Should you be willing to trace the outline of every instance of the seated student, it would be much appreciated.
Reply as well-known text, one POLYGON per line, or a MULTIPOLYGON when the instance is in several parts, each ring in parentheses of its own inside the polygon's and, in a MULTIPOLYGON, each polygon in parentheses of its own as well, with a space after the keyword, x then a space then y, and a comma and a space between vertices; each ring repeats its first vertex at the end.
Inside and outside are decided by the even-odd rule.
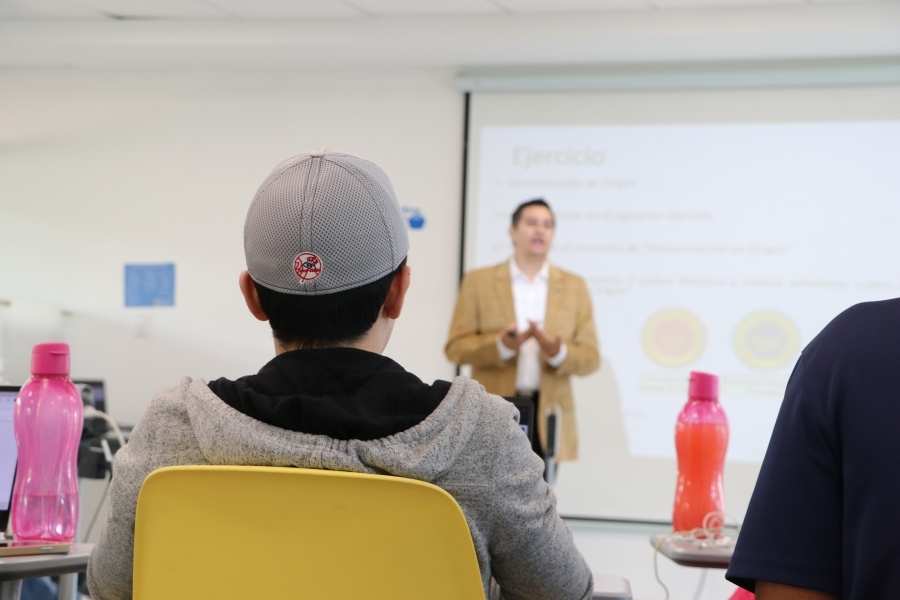
POLYGON ((450 492, 461 505, 470 526, 486 592, 493 576, 507 599, 579 600, 591 598, 593 579, 569 532, 557 514, 554 495, 542 479, 543 465, 518 425, 515 407, 466 377, 426 384, 382 354, 402 309, 410 281, 406 229, 389 180, 375 164, 349 155, 321 154, 293 158, 277 167, 258 190, 245 221, 244 242, 248 270, 240 275, 240 287, 251 315, 272 325, 276 356, 253 376, 207 382, 189 378, 155 398, 115 461, 109 522, 89 564, 88 581, 93 600, 131 597, 133 533, 137 495, 147 474, 161 466, 189 464, 275 465, 390 474, 432 482, 450 492))
POLYGON ((838 316, 805 348, 793 371, 726 578, 756 593, 758 600, 894 600, 900 597, 900 400, 900 344, 894 334, 900 330, 900 298, 856 305, 838 316))

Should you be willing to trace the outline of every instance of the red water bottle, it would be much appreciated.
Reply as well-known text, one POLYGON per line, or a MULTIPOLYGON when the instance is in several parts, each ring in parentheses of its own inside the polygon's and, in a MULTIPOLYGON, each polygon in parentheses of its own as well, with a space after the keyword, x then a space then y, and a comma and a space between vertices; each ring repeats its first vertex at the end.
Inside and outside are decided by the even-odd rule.
POLYGON ((71 541, 75 537, 78 518, 77 454, 83 421, 83 406, 80 395, 69 378, 69 346, 63 343, 36 344, 32 352, 32 376, 22 388, 16 401, 14 424, 18 453, 18 461, 12 508, 12 530, 15 537, 22 540, 71 541))
POLYGON ((721 527, 724 510, 723 487, 723 471, 729 436, 729 428, 726 416, 718 400, 718 377, 709 373, 691 372, 690 376, 688 400, 678 416, 675 435, 678 469, 678 475, 673 514, 673 530, 678 531, 687 531, 702 527, 711 527, 710 519, 715 519, 721 527))

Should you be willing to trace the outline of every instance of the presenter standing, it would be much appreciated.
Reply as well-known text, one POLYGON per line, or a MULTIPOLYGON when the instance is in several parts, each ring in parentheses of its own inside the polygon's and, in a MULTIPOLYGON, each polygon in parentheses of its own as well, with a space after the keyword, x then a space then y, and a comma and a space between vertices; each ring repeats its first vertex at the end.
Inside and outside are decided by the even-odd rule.
POLYGON ((600 360, 590 297, 585 279, 549 264, 548 257, 555 231, 555 217, 548 203, 541 198, 521 203, 513 213, 509 232, 513 247, 513 256, 500 264, 471 271, 464 277, 444 352, 452 362, 472 365, 472 376, 490 392, 534 405, 538 432, 534 444, 536 453, 546 460, 548 446, 547 417, 555 412, 560 418, 557 462, 577 459, 578 444, 575 409, 571 384, 571 375, 587 375, 599 369, 600 360))

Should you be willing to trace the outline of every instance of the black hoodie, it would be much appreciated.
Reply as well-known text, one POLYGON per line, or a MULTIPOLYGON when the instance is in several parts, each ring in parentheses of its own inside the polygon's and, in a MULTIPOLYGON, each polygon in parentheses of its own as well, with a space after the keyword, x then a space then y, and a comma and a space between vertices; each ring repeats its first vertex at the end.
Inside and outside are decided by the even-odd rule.
POLYGON ((256 374, 233 380, 221 378, 209 383, 209 388, 228 405, 246 415, 270 425, 293 431, 323 435, 342 440, 370 440, 385 437, 413 427, 429 416, 447 394, 451 383, 439 380, 429 386, 386 356, 352 348, 319 348, 290 351, 276 356, 256 374))

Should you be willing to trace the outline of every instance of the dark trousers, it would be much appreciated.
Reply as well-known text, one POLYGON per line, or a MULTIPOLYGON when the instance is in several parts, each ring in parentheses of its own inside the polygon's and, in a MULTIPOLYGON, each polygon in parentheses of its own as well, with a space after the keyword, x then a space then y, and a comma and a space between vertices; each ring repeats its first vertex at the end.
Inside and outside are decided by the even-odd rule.
POLYGON ((515 396, 508 399, 516 406, 520 413, 520 424, 527 428, 530 439, 534 452, 543 459, 545 455, 544 451, 541 445, 538 433, 538 392, 517 392, 515 396))
POLYGON ((547 453, 542 446, 538 432, 538 420, 542 418, 538 410, 539 402, 539 392, 535 391, 533 392, 517 392, 512 401, 519 409, 521 415, 529 414, 526 424, 530 427, 532 448, 535 453, 541 458, 545 465, 544 478, 550 482, 551 470, 549 462, 553 460, 553 478, 559 473, 559 464, 552 458, 548 458, 547 453))

